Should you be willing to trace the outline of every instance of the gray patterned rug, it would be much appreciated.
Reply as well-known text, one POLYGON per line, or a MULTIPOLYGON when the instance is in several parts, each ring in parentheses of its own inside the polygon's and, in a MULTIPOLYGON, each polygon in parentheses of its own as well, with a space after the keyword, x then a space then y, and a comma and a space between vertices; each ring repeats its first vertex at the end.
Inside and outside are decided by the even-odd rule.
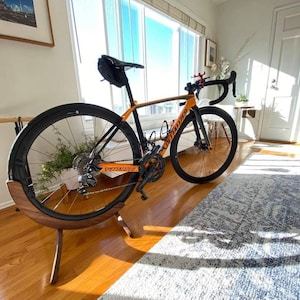
POLYGON ((188 300, 195 299, 300 299, 300 159, 269 155, 254 154, 232 174, 212 191, 195 209, 118 280, 100 299, 110 300, 131 299, 171 300, 180 299, 188 300))

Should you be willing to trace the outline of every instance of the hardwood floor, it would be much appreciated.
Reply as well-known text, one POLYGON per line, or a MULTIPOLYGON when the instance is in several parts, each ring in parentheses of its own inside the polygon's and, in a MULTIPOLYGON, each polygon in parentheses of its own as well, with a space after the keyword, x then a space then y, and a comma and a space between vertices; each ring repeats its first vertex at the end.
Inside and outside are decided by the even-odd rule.
POLYGON ((250 154, 252 142, 247 143, 240 143, 235 159, 227 173, 213 182, 201 185, 196 185, 185 182, 177 176, 171 165, 167 163, 166 174, 158 182, 146 185, 145 190, 149 196, 148 201, 142 201, 139 194, 134 192, 120 213, 134 233, 134 238, 129 238, 114 217, 96 226, 85 229, 64 231, 63 250, 58 281, 55 285, 50 285, 49 280, 54 252, 56 234, 55 230, 40 225, 31 220, 13 207, 0 211, 0 299, 57 299, 95 299, 104 292, 146 252, 197 205, 206 195, 244 160, 250 154))

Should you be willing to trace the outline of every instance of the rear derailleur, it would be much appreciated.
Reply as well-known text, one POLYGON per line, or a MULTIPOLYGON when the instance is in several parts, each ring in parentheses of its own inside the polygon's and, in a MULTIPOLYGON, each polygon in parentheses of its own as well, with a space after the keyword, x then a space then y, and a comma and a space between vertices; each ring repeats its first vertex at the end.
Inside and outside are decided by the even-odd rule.
POLYGON ((90 158, 88 153, 84 153, 79 155, 73 160, 73 168, 77 170, 78 174, 79 174, 78 181, 80 185, 77 190, 79 194, 86 194, 87 192, 87 188, 89 187, 93 187, 97 185, 97 180, 95 176, 95 174, 99 171, 99 167, 97 165, 99 158, 90 158))

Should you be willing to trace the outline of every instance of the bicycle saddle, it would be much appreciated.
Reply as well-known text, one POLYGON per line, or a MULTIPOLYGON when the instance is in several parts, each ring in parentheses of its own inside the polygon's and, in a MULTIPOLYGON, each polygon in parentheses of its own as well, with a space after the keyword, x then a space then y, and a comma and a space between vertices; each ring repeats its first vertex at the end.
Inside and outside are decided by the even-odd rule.
POLYGON ((121 68, 144 68, 144 66, 139 64, 127 62, 121 61, 113 57, 106 55, 105 55, 100 56, 105 59, 106 59, 110 60, 113 65, 118 68, 118 67, 121 68))
POLYGON ((125 73, 126 69, 129 69, 133 67, 136 68, 143 68, 145 67, 139 64, 125 62, 117 59, 113 57, 106 55, 102 55, 98 60, 98 69, 101 74, 105 80, 106 80, 112 84, 116 85, 117 87, 121 87, 129 83, 126 75, 125 73))

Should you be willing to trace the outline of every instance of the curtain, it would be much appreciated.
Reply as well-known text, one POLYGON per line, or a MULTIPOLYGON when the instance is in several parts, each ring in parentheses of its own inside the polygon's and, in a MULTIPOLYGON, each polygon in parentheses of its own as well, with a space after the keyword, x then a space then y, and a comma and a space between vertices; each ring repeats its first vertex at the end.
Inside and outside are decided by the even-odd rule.
POLYGON ((188 15, 177 8, 173 6, 164 0, 140 0, 140 1, 145 3, 150 6, 155 8, 167 15, 173 18, 184 25, 190 28, 203 35, 205 34, 206 27, 198 22, 188 15))

